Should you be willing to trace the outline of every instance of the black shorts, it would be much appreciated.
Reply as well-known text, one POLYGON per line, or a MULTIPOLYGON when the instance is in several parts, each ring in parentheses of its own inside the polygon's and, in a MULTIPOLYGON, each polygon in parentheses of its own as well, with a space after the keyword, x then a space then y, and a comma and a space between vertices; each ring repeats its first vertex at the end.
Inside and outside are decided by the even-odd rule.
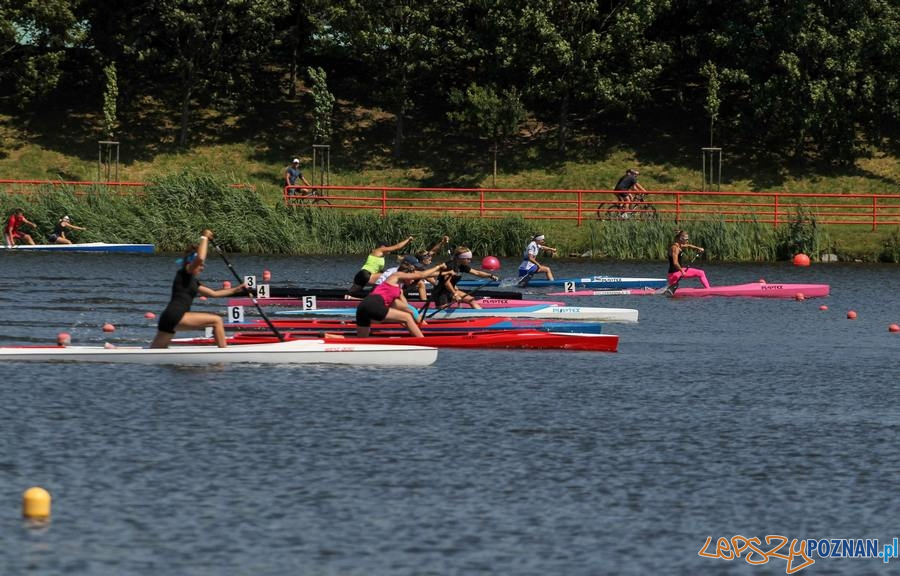
POLYGON ((370 327, 373 320, 379 322, 384 320, 389 312, 389 308, 385 304, 383 298, 378 295, 368 295, 362 301, 357 308, 356 313, 356 322, 358 327, 370 327))
POLYGON ((158 326, 158 331, 175 335, 177 327, 187 310, 180 306, 168 306, 159 317, 158 326))
POLYGON ((363 287, 367 285, 371 277, 371 272, 362 268, 354 277, 353 282, 354 285, 363 287))
POLYGON ((615 194, 620 201, 624 201, 628 199, 628 198, 631 194, 632 193, 627 191, 625 192, 619 192, 615 193, 615 194))

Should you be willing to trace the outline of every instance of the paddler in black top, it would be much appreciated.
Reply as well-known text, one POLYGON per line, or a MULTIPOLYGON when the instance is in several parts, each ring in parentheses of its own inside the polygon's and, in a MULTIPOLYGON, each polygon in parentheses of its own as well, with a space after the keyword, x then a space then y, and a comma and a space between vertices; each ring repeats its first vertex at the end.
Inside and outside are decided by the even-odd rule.
POLYGON ((452 259, 440 265, 438 281, 432 290, 431 299, 439 308, 448 306, 452 302, 464 303, 476 309, 482 309, 474 297, 456 287, 461 278, 462 273, 468 273, 478 277, 487 278, 495 281, 499 278, 487 272, 471 267, 472 251, 463 245, 454 250, 452 259))
POLYGON ((150 348, 167 348, 177 330, 197 330, 212 326, 216 343, 219 348, 226 347, 226 340, 223 321, 220 316, 210 313, 189 312, 192 302, 197 295, 212 297, 225 297, 243 293, 246 289, 245 283, 233 288, 214 290, 200 284, 199 276, 205 266, 209 241, 215 236, 211 230, 205 229, 201 234, 198 244, 187 252, 173 282, 171 299, 159 319, 157 334, 152 343, 150 348))

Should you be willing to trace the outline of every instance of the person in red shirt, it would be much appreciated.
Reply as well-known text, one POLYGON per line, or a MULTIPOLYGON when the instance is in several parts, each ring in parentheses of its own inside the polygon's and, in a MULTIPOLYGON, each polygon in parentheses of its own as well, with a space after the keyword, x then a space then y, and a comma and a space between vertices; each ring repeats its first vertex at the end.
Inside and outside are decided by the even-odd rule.
POLYGON ((24 215, 24 211, 20 208, 16 208, 8 219, 4 229, 4 235, 7 246, 11 248, 16 245, 16 240, 20 239, 24 240, 27 244, 34 245, 35 243, 33 239, 30 235, 19 230, 19 227, 24 224, 27 224, 34 228, 38 226, 27 219, 24 215))

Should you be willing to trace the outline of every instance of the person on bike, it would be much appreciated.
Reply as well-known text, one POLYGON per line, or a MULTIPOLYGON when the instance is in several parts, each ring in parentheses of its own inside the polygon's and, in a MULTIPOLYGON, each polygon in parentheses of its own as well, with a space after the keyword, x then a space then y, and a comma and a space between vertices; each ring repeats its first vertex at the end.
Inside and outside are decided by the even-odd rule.
POLYGON ((288 187, 296 186, 299 179, 306 187, 311 187, 311 185, 305 178, 300 170, 300 161, 298 158, 294 158, 291 164, 285 168, 284 175, 285 195, 293 195, 299 193, 296 189, 288 187))
POLYGON ((647 192, 638 182, 639 171, 635 169, 629 168, 619 180, 615 186, 616 196, 619 200, 623 215, 632 210, 632 202, 634 198, 633 191, 643 192, 647 192))

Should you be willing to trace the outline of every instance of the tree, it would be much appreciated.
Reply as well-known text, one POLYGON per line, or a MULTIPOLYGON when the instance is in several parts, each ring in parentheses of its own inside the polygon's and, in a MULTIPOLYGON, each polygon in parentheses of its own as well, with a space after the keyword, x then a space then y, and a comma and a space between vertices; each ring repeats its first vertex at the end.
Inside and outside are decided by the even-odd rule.
POLYGON ((84 36, 83 27, 77 22, 73 9, 74 2, 66 0, 50 0, 42 1, 0 0, 0 85, 9 87, 12 95, 21 109, 44 99, 57 87, 61 78, 68 48, 80 44, 84 36))
POLYGON ((106 78, 106 86, 103 97, 104 132, 109 139, 113 139, 118 124, 117 115, 117 107, 118 89, 116 67, 115 63, 113 62, 104 67, 104 71, 106 78))
POLYGON ((332 117, 335 98, 328 90, 326 72, 321 68, 314 68, 310 67, 307 71, 311 79, 312 84, 311 93, 314 103, 314 120, 313 141, 319 143, 326 143, 330 140, 332 132, 332 117))
POLYGON ((450 101, 461 108, 452 112, 447 115, 451 120, 471 129, 491 142, 493 155, 493 186, 496 186, 498 149, 501 140, 514 135, 525 116, 525 109, 515 88, 498 91, 493 87, 483 87, 472 83, 464 93, 458 90, 451 92, 450 101))

